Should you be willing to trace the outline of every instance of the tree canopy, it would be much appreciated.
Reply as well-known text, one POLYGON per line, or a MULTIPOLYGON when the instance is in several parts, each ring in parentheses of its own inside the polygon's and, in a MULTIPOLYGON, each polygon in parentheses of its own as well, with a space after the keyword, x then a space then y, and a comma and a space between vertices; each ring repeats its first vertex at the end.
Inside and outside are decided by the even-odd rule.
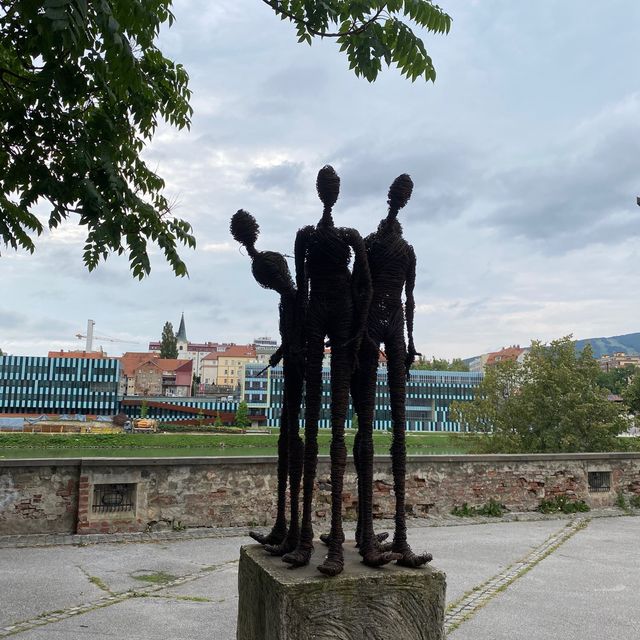
POLYGON ((393 0, 385 2, 376 0, 320 0, 316 1, 300 0, 262 0, 283 19, 288 19, 296 25, 298 41, 311 44, 314 37, 337 39, 341 51, 346 53, 352 71, 371 82, 376 79, 384 64, 396 66, 402 74, 413 81, 421 77, 427 81, 436 79, 436 70, 422 40, 414 31, 408 22, 433 33, 447 34, 451 26, 451 17, 430 0, 393 0))
POLYGON ((462 429, 487 435, 477 440, 478 448, 485 451, 510 453, 523 452, 571 452, 615 450, 618 446, 615 437, 627 427, 617 407, 606 399, 606 392, 598 384, 599 367, 593 356, 589 345, 578 355, 571 337, 565 337, 546 345, 534 341, 523 362, 504 361, 488 368, 472 402, 455 402, 452 406, 453 419, 460 421, 462 429))
POLYGON ((177 338, 173 330, 172 322, 166 322, 162 331, 160 349, 160 358, 173 359, 179 358, 178 357, 177 338))
POLYGON ((600 371, 598 377, 598 381, 601 386, 606 389, 612 394, 621 395, 631 379, 637 371, 636 367, 632 365, 628 365, 623 367, 614 368, 608 371, 600 371))
MULTIPOLYGON (((178 251, 181 246, 196 247, 190 223, 175 217, 164 193, 164 180, 139 157, 162 119, 179 129, 190 126, 191 109, 187 70, 180 64, 166 58, 155 44, 161 25, 174 23, 170 0, 43 0, 0 0, 0 241, 14 249, 35 250, 34 237, 72 218, 87 231, 83 260, 90 271, 112 252, 127 255, 133 276, 141 279, 150 272, 149 243, 159 246, 176 275, 185 276, 188 271, 178 251), (38 217, 35 206, 45 204, 49 213, 43 218, 38 217)), ((396 66, 407 78, 435 80, 435 70, 421 39, 412 31, 411 24, 435 33, 448 33, 452 19, 429 0, 358 1, 336 0, 263 0, 278 16, 295 24, 299 41, 311 43, 314 38, 335 38, 355 74, 373 82, 384 64, 396 66)))
POLYGON ((632 413, 636 415, 640 415, 640 375, 636 372, 629 381, 627 386, 622 390, 622 394, 625 404, 632 413))
POLYGON ((446 359, 439 359, 434 357, 431 361, 421 357, 412 364, 411 368, 418 370, 450 371, 454 371, 469 372, 469 365, 460 358, 455 358, 450 362, 446 359))
POLYGON ((241 401, 238 406, 235 416, 235 420, 234 421, 236 426, 241 428, 245 428, 251 425, 251 421, 249 417, 248 406, 245 401, 241 401))

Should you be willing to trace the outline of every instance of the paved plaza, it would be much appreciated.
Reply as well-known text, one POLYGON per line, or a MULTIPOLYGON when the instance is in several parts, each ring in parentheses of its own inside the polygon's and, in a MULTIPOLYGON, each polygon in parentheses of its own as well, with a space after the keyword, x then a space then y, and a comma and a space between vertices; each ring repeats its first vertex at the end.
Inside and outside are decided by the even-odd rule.
MULTIPOLYGON (((410 541, 416 550, 431 550, 435 566, 447 573, 447 631, 451 640, 588 640, 592 639, 625 640, 640 637, 640 551, 640 518, 632 516, 415 527, 410 528, 410 541)), ((0 636, 32 640, 120 639, 137 640, 234 640, 237 609, 237 565, 239 545, 252 543, 246 536, 231 536, 190 538, 187 531, 174 539, 39 546, 12 546, 5 540, 0 550, 0 636)), ((313 561, 317 565, 323 549, 318 543, 313 561)))

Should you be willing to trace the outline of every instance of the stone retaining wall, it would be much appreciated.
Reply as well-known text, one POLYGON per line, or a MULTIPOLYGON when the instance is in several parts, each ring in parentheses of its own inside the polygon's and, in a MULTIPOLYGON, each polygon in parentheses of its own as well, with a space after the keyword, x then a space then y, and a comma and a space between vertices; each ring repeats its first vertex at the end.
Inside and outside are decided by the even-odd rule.
POLYGON ((68 465, 67 461, 52 460, 42 461, 42 464, 27 460, 11 461, 1 460, 0 465, 0 534, 19 534, 64 533, 75 532, 77 523, 79 466, 76 462, 68 465))
MULTIPOLYGON (((0 534, 47 533, 98 533, 190 527, 269 525, 274 517, 276 502, 276 459, 272 457, 220 457, 215 458, 24 460, 3 460, 0 464, 0 534)), ((613 506, 619 492, 629 495, 640 495, 640 454, 612 453, 606 454, 502 455, 480 456, 410 456, 407 465, 407 511, 410 516, 447 513, 466 502, 471 506, 479 506, 494 498, 511 511, 532 511, 545 499, 559 495, 584 500, 593 507, 613 506), (610 483, 609 491, 595 492, 589 488, 589 472, 604 472, 610 483)), ((394 495, 390 460, 385 455, 375 459, 374 478, 374 515, 380 518, 393 517, 394 495)), ((330 475, 328 457, 321 457, 318 467, 314 514, 317 523, 325 522, 330 514, 330 475)), ((356 518, 357 498, 355 470, 350 462, 345 478, 344 510, 346 519, 356 518)))

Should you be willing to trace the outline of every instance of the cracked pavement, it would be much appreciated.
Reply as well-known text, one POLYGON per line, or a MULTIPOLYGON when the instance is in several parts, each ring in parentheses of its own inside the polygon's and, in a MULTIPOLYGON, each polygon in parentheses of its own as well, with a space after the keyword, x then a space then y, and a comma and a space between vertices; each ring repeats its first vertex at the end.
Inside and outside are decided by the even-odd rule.
MULTIPOLYGON (((640 611, 637 606, 640 578, 637 569, 637 541, 640 534, 640 517, 596 518, 568 533, 567 519, 524 522, 500 522, 449 527, 419 527, 409 529, 410 542, 417 551, 428 550, 434 554, 433 565, 447 573, 447 593, 450 636, 453 640, 500 640, 607 637, 613 640, 640 636, 640 611)), ((183 640, 234 640, 237 609, 237 562, 240 545, 253 542, 246 536, 91 544, 0 548, 0 636, 26 640, 127 639, 176 638, 183 640)), ((324 550, 318 542, 312 563, 318 564, 324 550)))

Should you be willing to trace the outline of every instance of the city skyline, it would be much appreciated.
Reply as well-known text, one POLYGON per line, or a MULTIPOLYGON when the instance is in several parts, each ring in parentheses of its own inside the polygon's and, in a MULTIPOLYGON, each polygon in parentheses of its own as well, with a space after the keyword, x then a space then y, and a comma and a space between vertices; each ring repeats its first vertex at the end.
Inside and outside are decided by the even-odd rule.
POLYGON ((258 247, 292 254, 296 228, 316 222, 322 210, 314 189, 315 172, 325 163, 333 163, 343 182, 335 213, 336 223, 370 233, 384 214, 387 187, 399 173, 410 172, 417 188, 401 218, 407 239, 416 247, 417 261, 415 344, 426 357, 469 357, 533 339, 549 340, 571 333, 577 338, 634 333, 640 304, 631 294, 637 287, 639 212, 635 199, 639 177, 640 101, 635 36, 631 29, 619 29, 621 14, 629 25, 640 17, 640 7, 629 1, 613 1, 605 13, 594 6, 546 1, 532 6, 452 0, 443 5, 454 19, 451 35, 425 40, 439 74, 435 85, 409 82, 387 69, 373 86, 353 77, 332 42, 297 45, 291 26, 276 19, 269 8, 246 0, 238 2, 175 2, 176 25, 161 34, 162 52, 185 65, 192 78, 194 117, 190 133, 162 127, 144 155, 167 181, 167 194, 176 204, 176 214, 193 223, 199 249, 182 251, 191 279, 175 279, 155 251, 151 277, 141 283, 130 277, 125 259, 113 256, 90 275, 82 264, 83 229, 70 223, 37 239, 35 255, 3 250, 0 259, 0 348, 12 354, 43 355, 50 350, 83 348, 73 335, 84 332, 87 318, 96 319, 96 334, 137 341, 139 345, 102 344, 109 355, 147 348, 149 340, 158 340, 165 321, 177 324, 184 309, 191 339, 246 343, 263 334, 277 337, 277 297, 255 285, 247 263, 228 233, 228 219, 240 207, 251 210, 262 227, 258 247))

